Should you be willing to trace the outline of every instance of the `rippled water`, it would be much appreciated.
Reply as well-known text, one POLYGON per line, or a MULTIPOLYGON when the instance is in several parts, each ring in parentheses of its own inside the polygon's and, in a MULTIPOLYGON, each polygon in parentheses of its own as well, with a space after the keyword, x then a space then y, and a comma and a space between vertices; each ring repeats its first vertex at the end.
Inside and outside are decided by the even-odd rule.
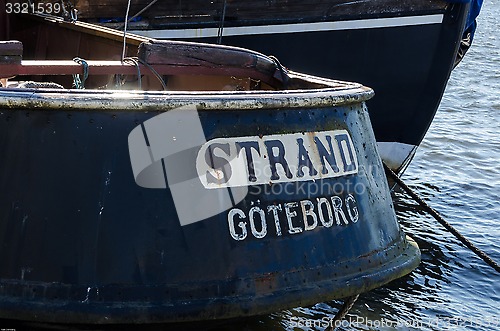
MULTIPOLYGON (((500 3, 486 0, 478 20, 478 28, 473 45, 463 61, 453 72, 436 118, 403 179, 465 236, 500 263, 500 32, 500 3)), ((352 322, 337 330, 500 330, 500 276, 461 244, 432 218, 425 213, 414 203, 401 194, 396 194, 396 209, 404 230, 418 242, 422 252, 422 263, 413 273, 386 286, 361 295, 347 317, 352 322)), ((323 330, 325 326, 321 319, 332 317, 340 306, 340 302, 320 303, 311 308, 299 308, 244 322, 231 328, 243 330, 323 330), (306 324, 314 319, 318 324, 296 328, 298 320, 306 324)))

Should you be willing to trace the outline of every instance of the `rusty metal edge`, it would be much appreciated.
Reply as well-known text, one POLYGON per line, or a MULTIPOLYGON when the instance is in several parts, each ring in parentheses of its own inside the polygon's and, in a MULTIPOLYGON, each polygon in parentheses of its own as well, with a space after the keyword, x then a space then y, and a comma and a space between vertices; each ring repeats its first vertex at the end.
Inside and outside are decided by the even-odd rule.
MULTIPOLYGON (((140 303, 98 302, 87 305, 60 300, 56 302, 43 301, 35 302, 19 298, 6 300, 6 296, 0 297, 1 304, 2 318, 28 321, 38 323, 75 324, 97 324, 104 325, 127 324, 158 324, 183 323, 219 319, 223 315, 225 319, 245 317, 266 314, 288 308, 292 302, 299 306, 308 306, 319 302, 342 298, 369 291, 386 284, 409 273, 420 264, 420 251, 416 242, 406 235, 406 246, 402 253, 385 263, 360 272, 355 275, 348 275, 338 278, 325 280, 308 287, 306 296, 304 288, 288 288, 280 292, 275 292, 257 297, 237 296, 230 298, 216 298, 200 300, 191 300, 187 302, 165 302, 161 305, 140 303), (255 300, 260 302, 259 309, 255 309, 255 300), (175 314, 167 313, 175 307, 175 314), (199 310, 198 314, 192 313, 199 310)), ((3 282, 2 287, 9 287, 7 283, 3 282)))
POLYGON ((281 108, 301 109, 305 107, 331 107, 363 102, 373 97, 374 93, 372 89, 356 83, 348 83, 324 79, 307 75, 295 74, 294 77, 310 84, 317 84, 322 85, 307 89, 284 90, 276 91, 247 91, 241 92, 213 91, 193 92, 177 91, 153 92, 149 91, 99 90, 80 90, 0 88, 0 107, 5 109, 58 110, 70 111, 99 110, 147 111, 163 111, 187 105, 194 104, 201 110, 225 110, 234 109, 247 110, 281 108))

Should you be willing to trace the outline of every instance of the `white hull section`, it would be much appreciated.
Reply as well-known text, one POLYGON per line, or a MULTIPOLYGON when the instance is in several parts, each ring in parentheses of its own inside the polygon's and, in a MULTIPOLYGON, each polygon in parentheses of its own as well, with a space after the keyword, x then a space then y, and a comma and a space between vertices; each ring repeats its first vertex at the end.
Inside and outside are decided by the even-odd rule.
POLYGON ((402 172, 410 162, 416 152, 417 146, 413 145, 396 142, 378 142, 377 144, 379 153, 383 162, 391 169, 396 172, 402 172))

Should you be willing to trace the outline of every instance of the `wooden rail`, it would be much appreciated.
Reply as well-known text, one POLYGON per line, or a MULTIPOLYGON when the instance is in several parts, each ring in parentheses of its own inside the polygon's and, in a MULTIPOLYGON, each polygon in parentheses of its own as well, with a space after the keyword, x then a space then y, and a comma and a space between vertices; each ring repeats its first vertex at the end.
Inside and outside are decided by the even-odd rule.
MULTIPOLYGON (((41 60, 24 60, 19 64, 0 64, 0 79, 4 79, 19 76, 56 75, 63 75, 84 74, 84 66, 73 61, 41 60)), ((278 75, 272 76, 253 70, 243 68, 188 66, 182 66, 159 64, 151 65, 159 75, 203 75, 224 76, 247 77, 267 83, 271 86, 277 86, 281 79, 278 75)), ((90 61, 86 61, 88 68, 88 75, 112 75, 116 74, 131 75, 138 75, 137 66, 132 63, 117 61, 90 61)), ((141 75, 153 75, 152 69, 142 64, 139 64, 141 75)))

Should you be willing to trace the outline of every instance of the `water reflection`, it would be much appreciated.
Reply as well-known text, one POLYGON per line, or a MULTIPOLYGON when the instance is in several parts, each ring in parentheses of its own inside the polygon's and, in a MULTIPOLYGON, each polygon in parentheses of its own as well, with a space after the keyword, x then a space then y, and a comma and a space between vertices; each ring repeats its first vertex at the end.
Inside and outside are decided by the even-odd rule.
MULTIPOLYGON (((375 290, 362 294, 345 319, 350 323, 336 330, 463 330, 462 326, 467 325, 469 330, 495 330, 497 306, 492 306, 490 301, 498 303, 498 296, 478 301, 477 293, 484 293, 486 289, 498 292, 498 285, 491 277, 492 273, 482 262, 465 248, 436 221, 427 214, 420 206, 396 189, 393 198, 397 216, 404 231, 417 241, 422 253, 422 262, 414 272, 375 290), (482 313, 475 310, 483 308, 482 313)), ((232 325, 228 330, 323 330, 325 326, 324 322, 332 318, 341 306, 342 301, 332 301, 317 304, 311 307, 293 309, 250 320, 246 320, 244 324, 232 325)), ((443 189, 437 185, 414 178, 409 178, 410 186, 420 194, 424 200, 432 201, 448 198, 452 199, 457 193, 453 190, 443 189)), ((454 198, 454 203, 447 201, 449 210, 460 209, 465 205, 463 200, 454 198)), ((475 191, 483 188, 472 185, 461 187, 475 191)))

